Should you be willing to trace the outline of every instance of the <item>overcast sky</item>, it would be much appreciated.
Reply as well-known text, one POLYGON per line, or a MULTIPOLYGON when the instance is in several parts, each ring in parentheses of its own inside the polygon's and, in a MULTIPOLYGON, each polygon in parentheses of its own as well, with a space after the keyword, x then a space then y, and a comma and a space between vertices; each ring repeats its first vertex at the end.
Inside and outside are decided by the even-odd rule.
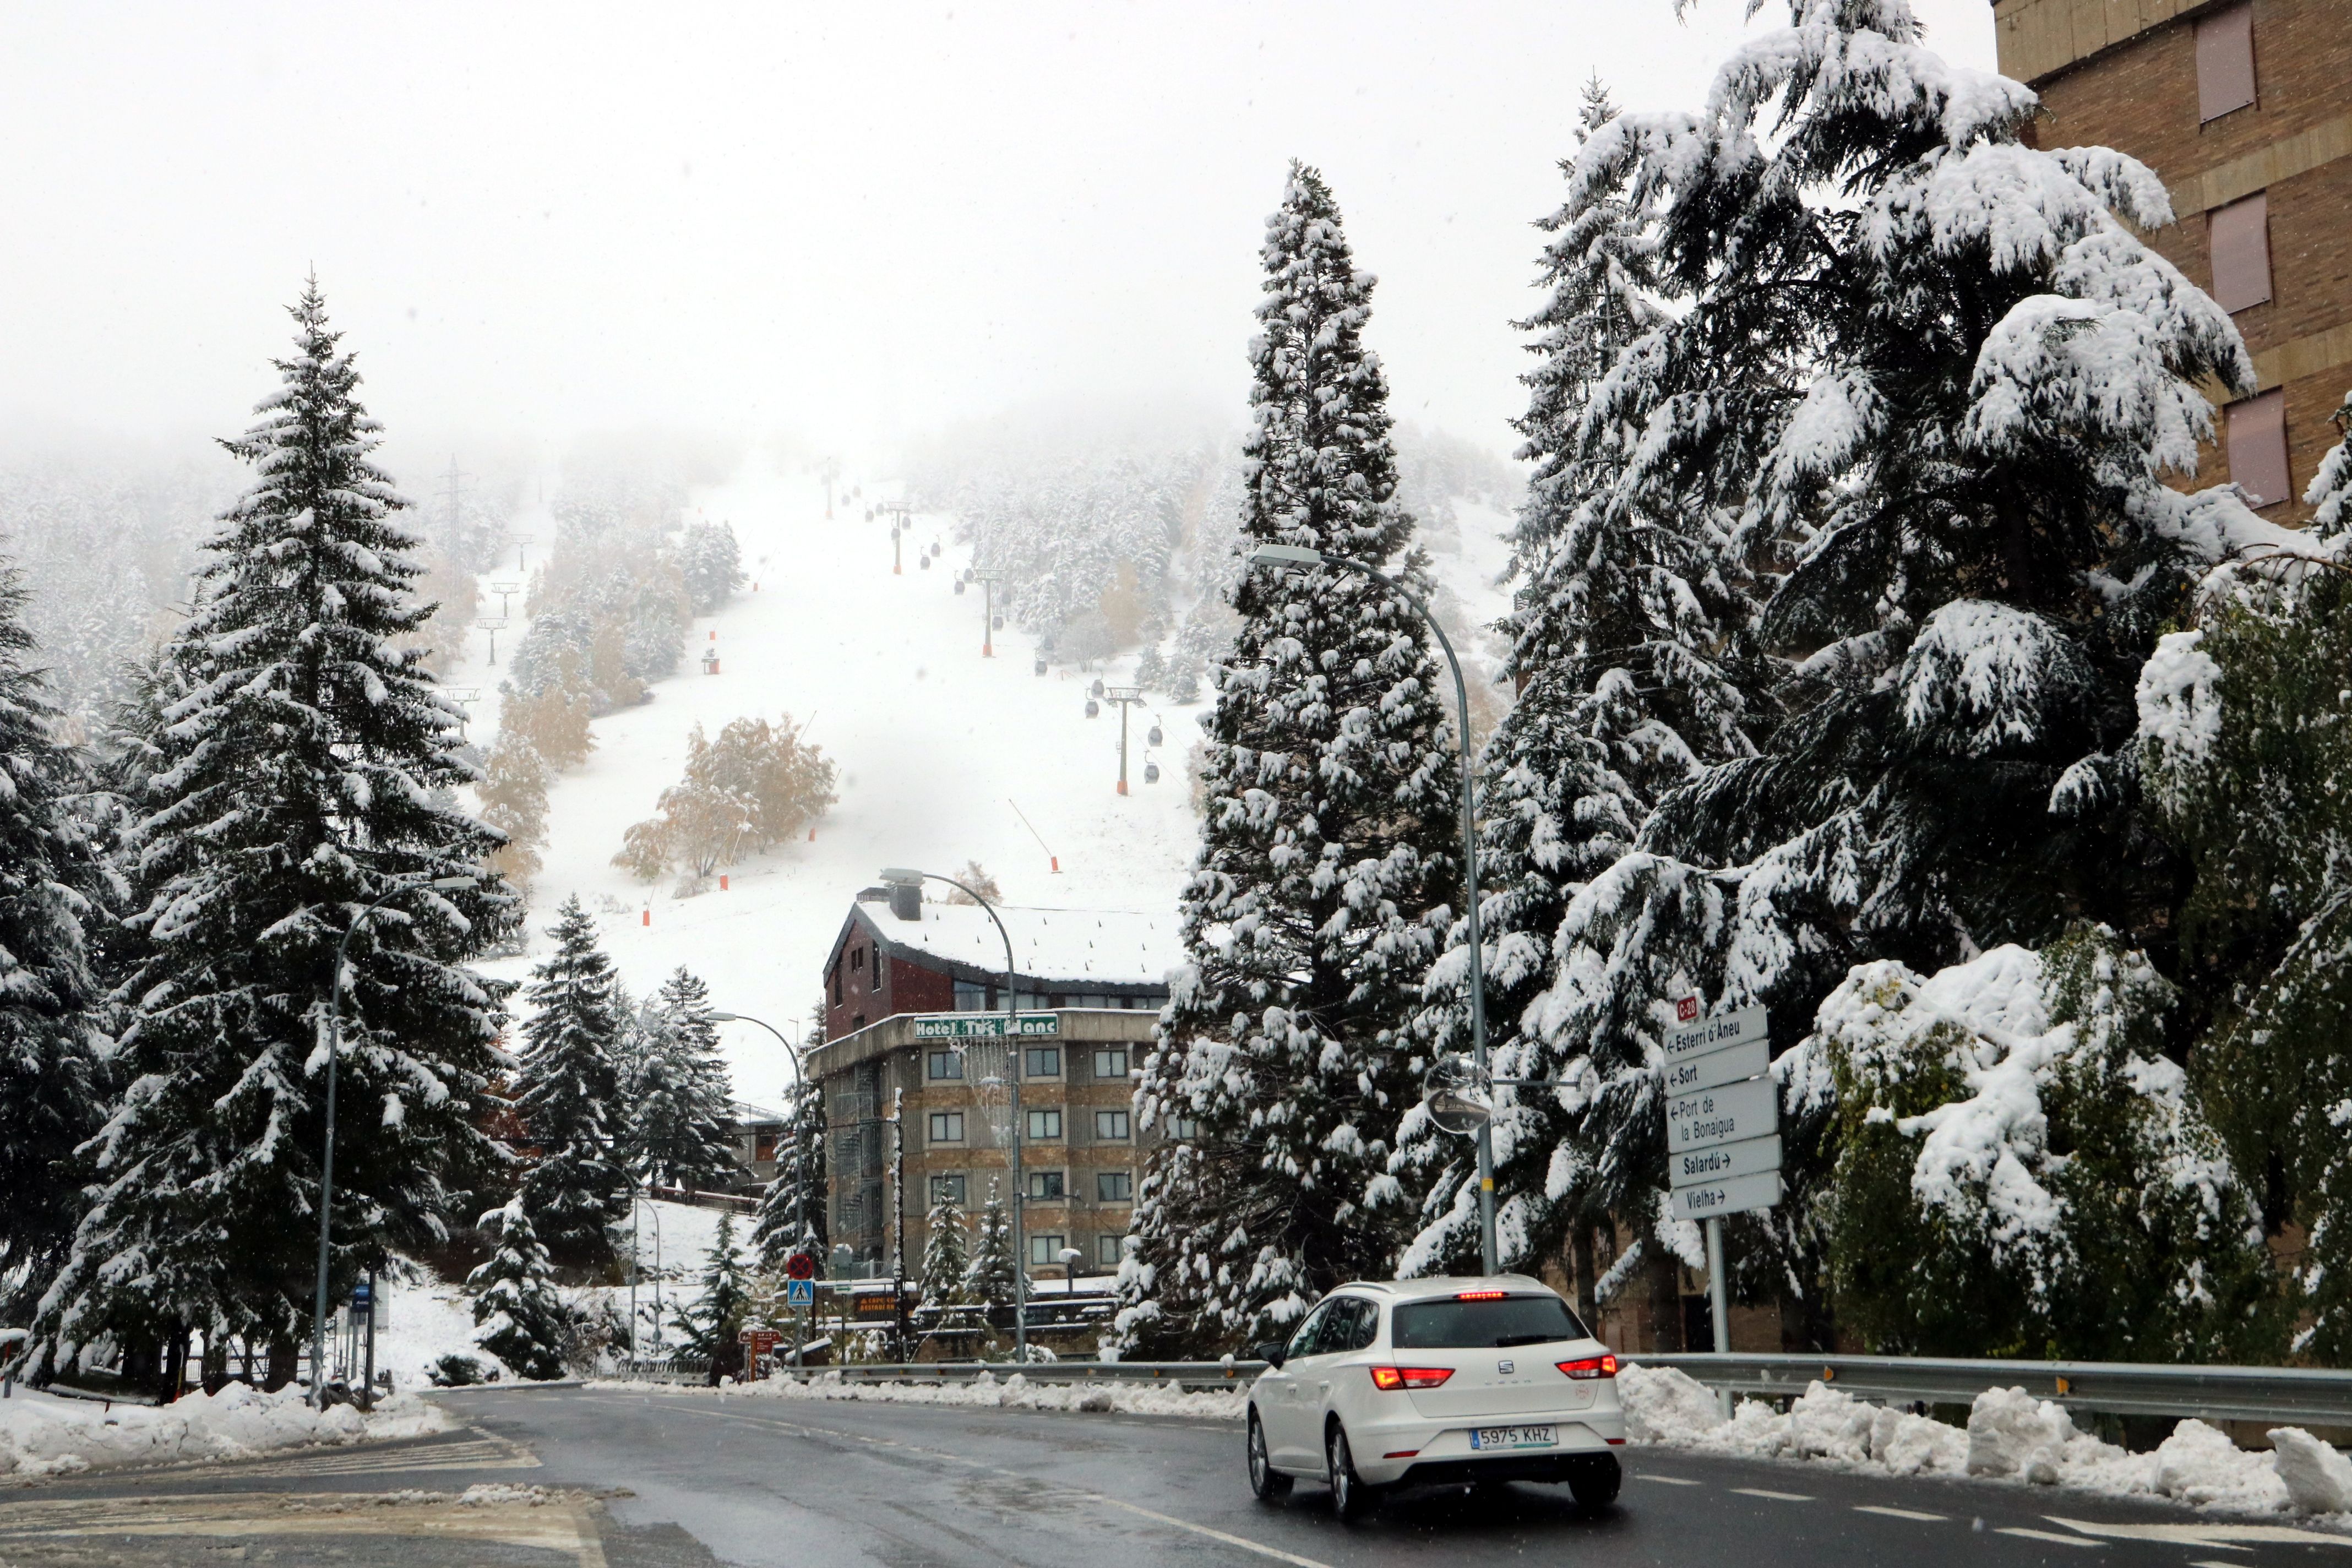
MULTIPOLYGON (((934 0, 746 5, 102 4, 1 0, 0 438, 96 431, 170 442, 239 429, 287 336, 282 308, 313 264, 362 365, 373 411, 394 431, 559 442, 578 431, 661 424, 880 452, 922 429, 1024 402, 1201 400, 1239 407, 1262 223, 1294 154, 1322 166, 1341 203, 1360 261, 1381 276, 1371 339, 1388 362, 1397 411, 1505 448, 1521 355, 1508 321, 1529 308, 1536 218, 1556 205, 1582 79, 1596 68, 1627 108, 1694 106, 1739 31, 1743 0, 1704 0, 1678 25, 1666 0, 1258 4, 934 0)), ((1933 47, 1990 68, 1989 0, 1918 0, 1933 47)))

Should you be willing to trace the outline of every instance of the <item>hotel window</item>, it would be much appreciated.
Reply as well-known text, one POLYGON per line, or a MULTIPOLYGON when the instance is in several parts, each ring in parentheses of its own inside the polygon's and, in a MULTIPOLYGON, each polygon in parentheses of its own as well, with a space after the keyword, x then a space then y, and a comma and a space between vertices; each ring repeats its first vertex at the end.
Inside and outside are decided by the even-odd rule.
POLYGON ((1130 1112, 1123 1110, 1102 1110, 1096 1112, 1094 1121, 1095 1135, 1097 1140, 1115 1142, 1128 1141, 1131 1136, 1130 1112))
POLYGON ((1051 1079, 1059 1077, 1061 1072, 1061 1052, 1058 1047, 1031 1047, 1024 1049, 1023 1072, 1025 1079, 1051 1079))
POLYGON ((1200 1136, 1200 1125, 1196 1118, 1178 1116, 1170 1119, 1167 1124, 1167 1135, 1171 1140, 1187 1142, 1197 1142, 1200 1136))
POLYGON ((2212 269, 2214 300, 2226 310, 2233 313, 2273 299, 2272 272, 2267 234, 2267 193, 2258 194, 2213 210, 2209 216, 2209 245, 2212 269))
POLYGON ((833 976, 833 1002, 838 1005, 844 999, 844 984, 842 971, 839 965, 836 965, 833 976))
POLYGON ((863 970, 866 950, 861 947, 851 949, 850 955, 850 967, 853 972, 863 970))
POLYGON ((1123 1171, 1103 1171, 1097 1173, 1097 1201, 1107 1203, 1124 1203, 1131 1201, 1132 1179, 1130 1173, 1123 1171))
POLYGON ((1129 1051, 1124 1047, 1097 1048, 1093 1054, 1093 1070, 1097 1080, 1124 1080, 1129 1075, 1129 1051))
POLYGON ((933 1205, 950 1203, 961 1206, 967 1204, 968 1182, 964 1173, 940 1173, 931 1176, 929 1184, 930 1201, 933 1205))
POLYGON ((777 1138, 775 1131, 763 1130, 755 1134, 753 1159, 757 1162, 767 1162, 774 1159, 777 1138))
POLYGON ((1065 1246, 1065 1237, 1059 1235, 1034 1235, 1029 1237, 1031 1267, 1059 1267, 1063 1261, 1059 1256, 1065 1246))
POLYGON ((929 1118, 929 1142, 934 1144, 948 1143, 961 1143, 965 1140, 964 1115, 961 1111, 940 1111, 930 1113, 929 1118))
POLYGON ((1026 1111, 1026 1138, 1031 1141, 1057 1140, 1063 1136, 1062 1113, 1058 1109, 1038 1110, 1033 1109, 1026 1111))
POLYGON ((2227 405, 2225 412, 2230 478, 2247 491, 2251 505, 2263 509, 2292 499, 2283 393, 2275 390, 2227 405))
POLYGON ((1097 1260, 1098 1267, 1116 1268, 1122 1260, 1123 1237, 1114 1235, 1102 1235, 1097 1237, 1097 1260))
POLYGON ((2253 10, 2250 4, 2236 5, 2200 19, 2195 26, 2195 44, 2200 124, 2257 102, 2252 22, 2253 10))
POLYGON ((1030 1200, 1057 1202, 1066 1200, 1066 1173, 1056 1170, 1028 1171, 1025 1174, 1027 1196, 1030 1200))
POLYGON ((932 1080, 961 1080, 964 1076, 964 1065, 962 1052, 951 1049, 943 1049, 928 1052, 928 1078, 932 1080))

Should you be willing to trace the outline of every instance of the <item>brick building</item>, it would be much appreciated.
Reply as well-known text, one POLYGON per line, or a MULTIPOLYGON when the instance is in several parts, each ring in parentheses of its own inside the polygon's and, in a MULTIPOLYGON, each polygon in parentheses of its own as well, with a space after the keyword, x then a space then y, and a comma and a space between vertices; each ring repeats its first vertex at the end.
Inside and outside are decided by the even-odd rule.
POLYGON ((2255 496, 2264 517, 2290 524, 2309 517, 2300 499, 2326 449, 2340 438, 2329 420, 2352 385, 2352 249, 2344 240, 2352 208, 2352 33, 2341 0, 1993 0, 2000 69, 2038 91, 2047 114, 2032 130, 2042 146, 2107 144, 2150 165, 2168 185, 2177 221, 2148 242, 2231 311, 2253 357, 2258 390, 2223 408, 2221 448, 2205 463, 2200 483, 2235 479, 2255 496))
POLYGON ((918 1269, 929 1206, 947 1195, 977 1211, 994 1184, 1010 1203, 1010 1079, 1019 1075, 1028 1259, 1033 1275, 1060 1278, 1064 1247, 1079 1250, 1084 1272, 1111 1268, 1127 1228, 1139 1162, 1130 1081, 1167 992, 1164 974, 1180 959, 1174 915, 1001 907, 1015 948, 1014 1005, 1034 1033, 1013 1040, 949 1037, 958 1015, 1003 1016, 1004 943, 986 912, 976 906, 925 902, 906 889, 870 889, 855 902, 824 963, 825 1042, 806 1055, 805 1070, 824 1089, 827 1112, 829 1234, 873 1274, 887 1272, 895 1223, 903 1228, 908 1271, 918 1269))

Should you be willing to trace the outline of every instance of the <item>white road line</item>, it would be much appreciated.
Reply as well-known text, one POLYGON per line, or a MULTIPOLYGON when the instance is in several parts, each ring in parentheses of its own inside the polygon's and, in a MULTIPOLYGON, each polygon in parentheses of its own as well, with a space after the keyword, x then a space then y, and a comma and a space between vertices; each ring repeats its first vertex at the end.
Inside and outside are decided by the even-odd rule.
POLYGON ((1855 1505, 1853 1510, 1910 1521, 1942 1522, 1948 1521, 1948 1517, 1941 1514, 1879 1505, 1855 1505))
POLYGON ((1100 1494, 1083 1492, 1082 1489, 1068 1489, 1077 1490, 1101 1503, 1129 1511, 1162 1523, 1302 1568, 1332 1568, 1328 1564, 1267 1546, 1210 1528, 1177 1519, 1100 1494))
POLYGON ((1702 1481, 1685 1478, 1648 1473, 1635 1472, 1633 1479, 1676 1486, 1697 1487, 1705 1485, 1702 1481))
POLYGON ((2247 1523, 2122 1524, 2045 1515, 2051 1521, 2088 1535, 2230 1548, 2233 1542, 2268 1542, 2317 1544, 2352 1547, 2352 1537, 2284 1526, 2247 1523))
POLYGON ((2097 1548, 2105 1545, 2104 1542, 2077 1535, 2067 1535, 2025 1527, 1997 1527, 1997 1533, 2084 1548, 2097 1548))
POLYGON ((1811 1496, 1762 1489, 1748 1488, 1731 1488, 1727 1489, 1738 1494, 1772 1500, 1790 1502, 1802 1502, 1815 1500, 1811 1496))

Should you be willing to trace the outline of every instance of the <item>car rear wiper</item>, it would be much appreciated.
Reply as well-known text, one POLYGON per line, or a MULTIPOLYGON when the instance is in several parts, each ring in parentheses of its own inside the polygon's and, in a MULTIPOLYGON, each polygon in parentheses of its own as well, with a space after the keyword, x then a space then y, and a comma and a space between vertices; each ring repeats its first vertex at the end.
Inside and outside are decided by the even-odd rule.
POLYGON ((1499 1336, 1494 1342, 1496 1348, 1505 1348, 1551 1342, 1561 1337, 1549 1332, 1531 1332, 1499 1336))

